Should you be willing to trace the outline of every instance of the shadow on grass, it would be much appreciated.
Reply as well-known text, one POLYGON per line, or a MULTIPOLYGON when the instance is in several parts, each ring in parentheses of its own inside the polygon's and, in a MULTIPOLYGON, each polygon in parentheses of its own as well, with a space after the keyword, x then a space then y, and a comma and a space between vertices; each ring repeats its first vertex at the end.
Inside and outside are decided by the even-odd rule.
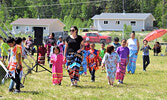
POLYGON ((123 87, 132 88, 144 87, 148 87, 150 85, 146 84, 134 83, 127 83, 129 84, 125 83, 121 85, 123 87), (137 86, 138 86, 139 87, 137 87, 137 86))
POLYGON ((76 86, 76 88, 85 89, 104 89, 108 87, 98 86, 76 86))
POLYGON ((2 97, 1 95, 0 98, 2 97))
POLYGON ((34 91, 21 91, 21 93, 29 93, 35 95, 40 94, 40 92, 34 91))
POLYGON ((70 77, 67 75, 63 75, 63 77, 70 77))

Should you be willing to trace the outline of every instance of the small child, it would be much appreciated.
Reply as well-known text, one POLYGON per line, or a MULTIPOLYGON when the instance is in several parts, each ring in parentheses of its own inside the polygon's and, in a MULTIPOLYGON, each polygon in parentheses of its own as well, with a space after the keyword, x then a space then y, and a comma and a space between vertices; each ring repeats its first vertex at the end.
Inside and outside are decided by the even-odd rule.
POLYGON ((38 62, 39 64, 43 64, 44 66, 45 62, 45 55, 47 51, 45 47, 43 46, 45 45, 41 45, 38 49, 39 56, 38 57, 38 62))
POLYGON ((114 38, 114 43, 111 44, 114 46, 114 50, 116 51, 118 47, 120 47, 121 46, 119 42, 119 38, 117 37, 114 38))
POLYGON ((1 45, 1 51, 3 52, 1 52, 3 59, 2 57, 2 61, 6 66, 6 63, 5 63, 8 57, 8 52, 10 47, 9 46, 6 42, 6 39, 4 37, 3 43, 1 45))
POLYGON ((148 66, 150 62, 149 55, 149 50, 151 50, 150 46, 148 45, 148 41, 146 40, 143 41, 144 46, 140 49, 142 51, 143 49, 143 70, 145 73, 147 66, 148 66))
POLYGON ((25 52, 26 47, 25 49, 25 44, 26 38, 24 37, 23 36, 21 45, 22 47, 22 59, 25 60, 23 59, 27 58, 26 51, 25 52))
POLYGON ((87 61, 86 56, 87 58, 88 52, 86 50, 82 50, 82 55, 83 57, 81 65, 83 68, 83 70, 80 66, 80 70, 79 73, 81 76, 84 72, 84 75, 87 75, 87 61))
POLYGON ((60 50, 58 46, 55 46, 53 49, 53 53, 51 57, 51 61, 50 61, 52 64, 52 74, 53 80, 52 81, 53 85, 61 85, 61 82, 63 78, 63 66, 62 68, 63 60, 63 54, 60 53, 60 50))
POLYGON ((123 84, 123 82, 126 70, 126 67, 129 61, 129 49, 126 45, 126 41, 127 43, 126 39, 123 39, 121 42, 121 47, 118 47, 116 52, 117 52, 120 58, 120 63, 117 64, 116 79, 119 80, 118 83, 119 85, 120 83, 123 84))
POLYGON ((99 63, 98 58, 99 60, 99 54, 98 50, 94 49, 95 48, 95 44, 93 43, 91 43, 90 46, 91 49, 88 51, 87 61, 87 65, 89 69, 89 71, 91 75, 91 81, 94 82, 95 82, 95 71, 98 70, 99 63))
MULTIPOLYGON (((7 40, 7 44, 12 48, 11 51, 12 49, 10 56, 10 58, 8 66, 9 71, 15 76, 16 86, 15 93, 19 93, 20 91, 20 74, 22 70, 22 49, 21 44, 22 40, 19 36, 17 39, 16 37, 16 41, 14 38, 10 38, 7 40)), ((9 91, 12 92, 13 90, 14 82, 12 79, 9 87, 9 91)))
POLYGON ((89 37, 86 38, 85 49, 86 51, 90 50, 90 44, 89 37))
POLYGON ((113 88, 114 78, 115 80, 116 66, 118 62, 119 64, 120 60, 119 55, 115 52, 114 51, 114 46, 110 45, 107 46, 107 51, 104 56, 102 62, 102 67, 104 67, 104 65, 105 65, 107 73, 108 80, 109 86, 110 84, 113 88))
POLYGON ((49 53, 50 51, 49 55, 49 59, 48 57, 49 63, 49 67, 52 68, 52 62, 51 64, 50 59, 53 53, 54 53, 53 49, 55 46, 55 44, 53 43, 51 44, 49 50, 50 48, 49 53))
MULTIPOLYGON (((101 62, 106 52, 105 45, 103 42, 101 45, 100 54, 99 53, 100 58, 99 56, 100 59, 100 65, 101 67, 101 62)), ((105 72, 105 70, 106 69, 102 68, 102 72, 105 72)))

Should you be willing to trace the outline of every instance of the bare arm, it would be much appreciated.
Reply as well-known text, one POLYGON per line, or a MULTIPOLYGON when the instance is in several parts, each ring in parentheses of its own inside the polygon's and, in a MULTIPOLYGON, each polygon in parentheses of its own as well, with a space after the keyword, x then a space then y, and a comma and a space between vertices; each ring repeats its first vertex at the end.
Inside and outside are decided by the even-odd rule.
POLYGON ((67 41, 66 43, 65 41, 65 46, 64 57, 65 59, 66 56, 68 45, 67 41))
POLYGON ((126 67, 128 65, 129 61, 129 56, 128 54, 127 60, 128 60, 126 64, 126 67))
POLYGON ((128 48, 128 40, 129 40, 128 38, 126 45, 128 48))
POLYGON ((138 38, 137 41, 137 51, 136 55, 138 55, 139 49, 140 48, 138 38))
POLYGON ((83 41, 82 39, 80 49, 76 52, 80 53, 83 49, 84 51, 84 39, 83 41))
POLYGON ((21 58, 22 60, 21 55, 21 53, 18 54, 18 60, 17 58, 18 64, 18 65, 17 69, 21 69, 21 65, 20 67, 21 63, 21 58))

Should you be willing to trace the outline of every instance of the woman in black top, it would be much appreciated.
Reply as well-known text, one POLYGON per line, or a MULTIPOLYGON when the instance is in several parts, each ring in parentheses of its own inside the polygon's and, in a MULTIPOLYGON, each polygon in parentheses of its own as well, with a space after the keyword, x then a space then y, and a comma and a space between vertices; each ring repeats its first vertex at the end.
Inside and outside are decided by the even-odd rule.
POLYGON ((78 28, 76 26, 72 26, 70 30, 71 34, 71 35, 66 38, 66 42, 65 46, 66 45, 64 54, 64 58, 67 59, 67 65, 69 74, 71 81, 71 86, 77 86, 77 81, 79 81, 79 71, 82 59, 82 56, 81 51, 85 48, 83 47, 84 45, 83 38, 79 35, 78 34, 78 28))

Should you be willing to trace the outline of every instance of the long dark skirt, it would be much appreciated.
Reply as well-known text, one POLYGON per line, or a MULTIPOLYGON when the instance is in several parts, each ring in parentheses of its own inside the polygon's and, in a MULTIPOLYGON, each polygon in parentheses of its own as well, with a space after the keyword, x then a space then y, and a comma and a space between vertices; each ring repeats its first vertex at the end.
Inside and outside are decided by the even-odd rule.
POLYGON ((76 80, 77 81, 79 81, 79 75, 80 77, 79 72, 80 68, 82 59, 82 53, 79 53, 71 52, 67 54, 66 59, 67 57, 67 62, 68 70, 71 81, 72 82, 76 80))

